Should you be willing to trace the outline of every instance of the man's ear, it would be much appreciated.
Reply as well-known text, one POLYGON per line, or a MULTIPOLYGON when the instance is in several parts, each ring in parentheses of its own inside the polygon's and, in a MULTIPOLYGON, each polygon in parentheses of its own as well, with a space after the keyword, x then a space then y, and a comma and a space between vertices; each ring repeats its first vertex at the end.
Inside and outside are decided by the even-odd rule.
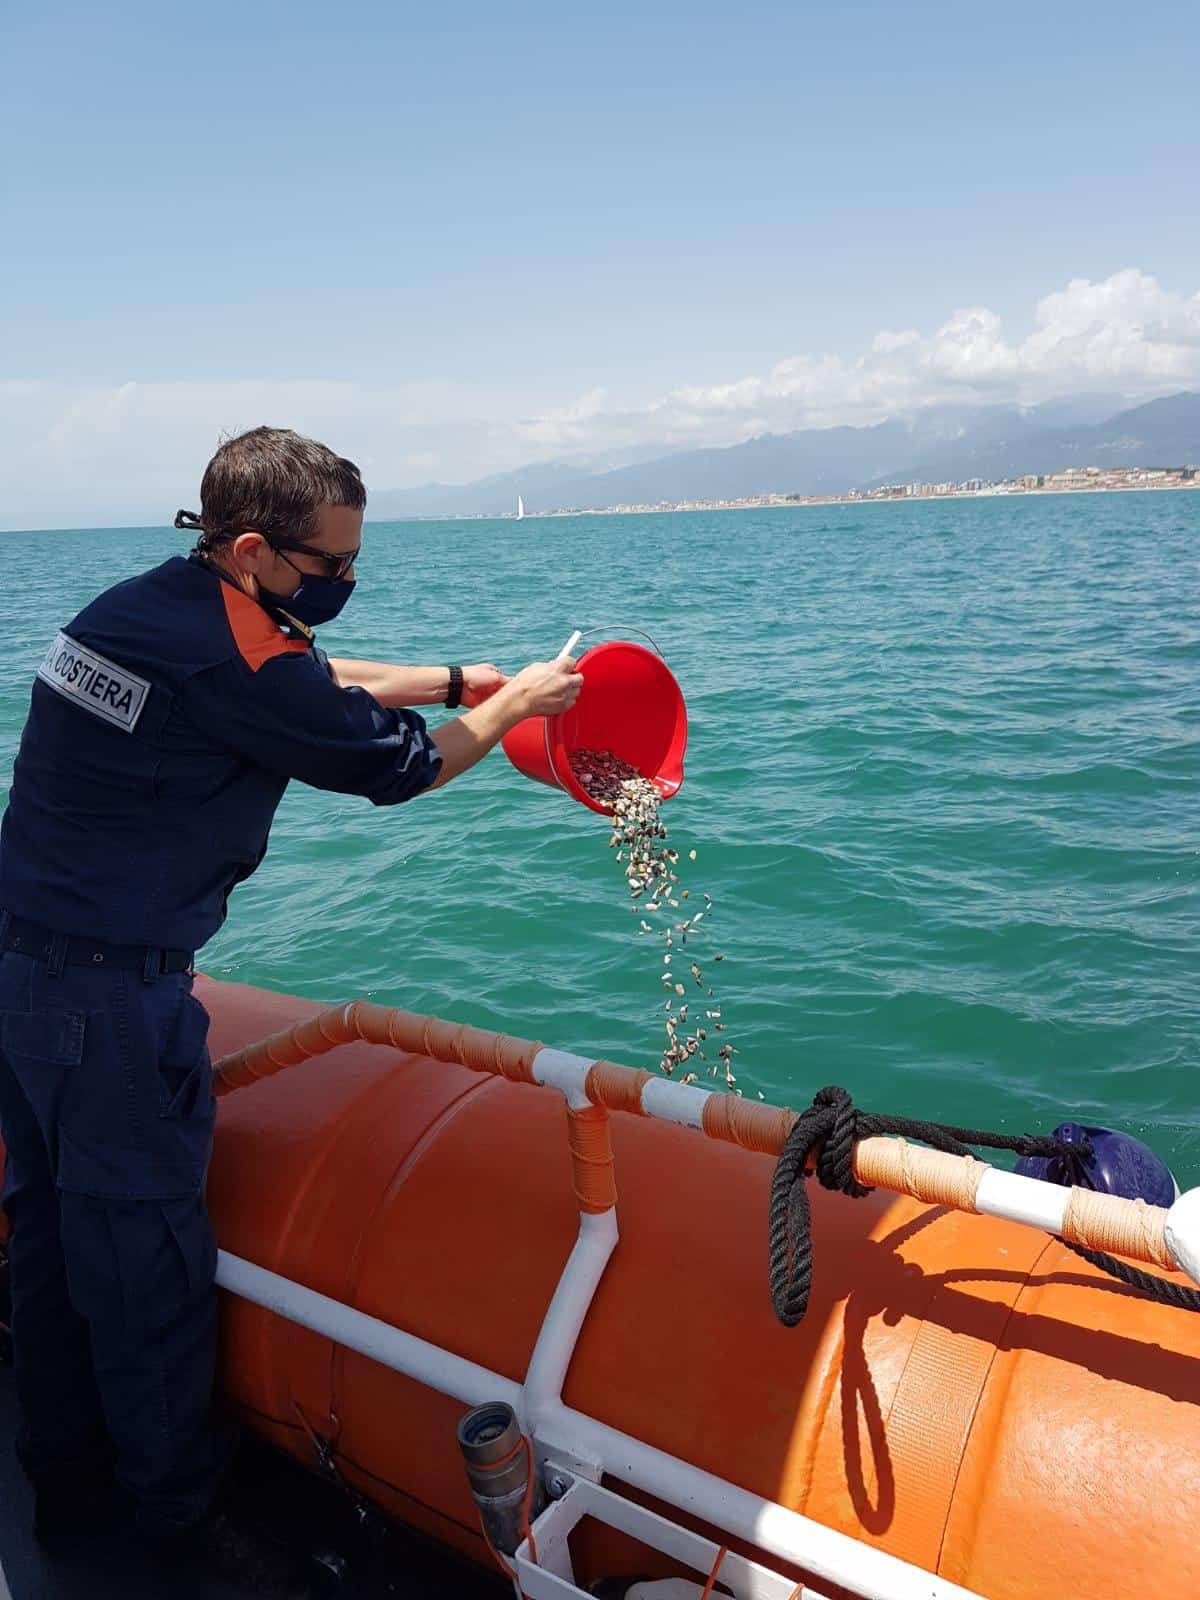
POLYGON ((231 547, 232 552, 240 565, 255 572, 269 553, 269 548, 261 533, 247 531, 236 536, 231 547))
POLYGON ((229 548, 232 561, 226 565, 226 569, 245 593, 253 599, 258 595, 258 576, 266 557, 270 555, 270 549, 262 535, 256 532, 245 532, 236 536, 229 548))

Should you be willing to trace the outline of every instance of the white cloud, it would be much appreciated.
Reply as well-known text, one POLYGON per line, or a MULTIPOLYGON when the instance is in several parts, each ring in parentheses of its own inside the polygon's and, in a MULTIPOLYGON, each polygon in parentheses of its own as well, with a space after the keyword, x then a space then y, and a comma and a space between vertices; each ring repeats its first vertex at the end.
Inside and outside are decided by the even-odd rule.
POLYGON ((801 353, 781 360, 766 373, 676 389, 651 400, 631 403, 599 389, 555 401, 526 392, 430 382, 374 390, 350 381, 169 383, 74 386, 25 380, 0 383, 0 526, 76 525, 116 520, 167 521, 179 504, 195 505, 200 472, 221 435, 263 422, 287 425, 328 441, 360 462, 370 486, 385 488, 429 480, 462 481, 538 460, 736 443, 762 432, 872 422, 946 403, 1036 403, 1069 394, 1117 391, 1136 399, 1200 384, 1200 295, 1169 291, 1141 270, 1130 267, 1098 283, 1080 277, 1038 301, 1026 336, 1007 339, 1000 318, 985 306, 956 310, 930 335, 911 329, 878 331, 858 356, 801 353))
POLYGON ((1036 304, 1033 331, 1017 341, 1006 339, 1000 317, 984 306, 958 309, 930 335, 912 329, 879 331, 859 357, 801 354, 778 362, 767 374, 672 391, 647 407, 628 412, 606 411, 592 418, 590 436, 594 445, 656 441, 665 445, 736 442, 763 431, 868 423, 942 404, 1033 404, 1071 394, 1118 391, 1137 399, 1200 383, 1200 298, 1163 289, 1152 276, 1130 268, 1096 284, 1079 278, 1036 304))

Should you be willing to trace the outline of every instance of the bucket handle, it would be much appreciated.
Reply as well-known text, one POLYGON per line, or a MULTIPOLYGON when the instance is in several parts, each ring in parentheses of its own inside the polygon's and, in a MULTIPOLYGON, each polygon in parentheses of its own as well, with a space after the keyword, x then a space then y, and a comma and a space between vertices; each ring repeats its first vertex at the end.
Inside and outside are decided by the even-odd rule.
MULTIPOLYGON (((655 652, 665 661, 665 655, 654 639, 646 632, 641 629, 622 624, 620 630, 627 633, 631 632, 637 634, 648 642, 655 652)), ((615 633, 619 631, 616 625, 601 624, 580 631, 580 639, 583 640, 597 633, 615 633)))

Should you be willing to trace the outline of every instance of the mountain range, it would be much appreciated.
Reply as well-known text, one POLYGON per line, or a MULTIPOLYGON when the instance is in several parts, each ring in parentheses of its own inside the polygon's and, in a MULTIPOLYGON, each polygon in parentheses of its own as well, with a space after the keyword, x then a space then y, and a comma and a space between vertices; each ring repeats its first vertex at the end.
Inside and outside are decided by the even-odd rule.
POLYGON ((1081 466, 1175 466, 1200 463, 1200 392, 1184 392, 1129 408, 1113 398, 1111 414, 1096 417, 1097 403, 1087 397, 1023 411, 1016 407, 936 408, 911 419, 764 435, 734 446, 687 451, 600 470, 566 462, 543 463, 461 485, 429 484, 413 488, 372 492, 368 515, 373 521, 405 517, 495 515, 513 511, 519 492, 528 511, 740 499, 765 494, 834 495, 899 482, 957 482, 973 478, 996 480, 1081 466))

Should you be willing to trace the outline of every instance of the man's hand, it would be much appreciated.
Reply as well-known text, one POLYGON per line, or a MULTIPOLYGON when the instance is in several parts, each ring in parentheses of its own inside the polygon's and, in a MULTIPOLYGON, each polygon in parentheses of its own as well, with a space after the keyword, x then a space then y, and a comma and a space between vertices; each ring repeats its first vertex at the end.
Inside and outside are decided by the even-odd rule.
POLYGON ((566 711, 575 704, 584 681, 573 658, 561 657, 551 662, 533 662, 511 679, 511 689, 519 696, 524 709, 523 716, 550 716, 566 711))
POLYGON ((479 704, 505 685, 509 680, 505 674, 489 662, 463 666, 463 682, 462 703, 464 707, 470 708, 479 704))
POLYGON ((494 691, 480 704, 439 724, 429 735, 442 754, 442 767, 431 789, 440 788, 480 760, 511 728, 528 717, 553 715, 571 708, 577 699, 584 680, 572 658, 561 658, 553 662, 534 662, 494 691))

